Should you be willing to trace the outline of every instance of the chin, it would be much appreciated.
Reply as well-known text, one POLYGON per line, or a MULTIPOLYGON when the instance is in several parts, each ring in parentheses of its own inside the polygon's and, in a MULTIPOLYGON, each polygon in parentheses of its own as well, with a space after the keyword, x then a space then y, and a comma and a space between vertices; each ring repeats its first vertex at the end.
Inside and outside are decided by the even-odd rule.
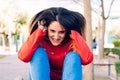
POLYGON ((53 44, 53 46, 58 46, 60 44, 53 44))
POLYGON ((53 43, 52 44, 53 46, 57 46, 61 44, 53 43))

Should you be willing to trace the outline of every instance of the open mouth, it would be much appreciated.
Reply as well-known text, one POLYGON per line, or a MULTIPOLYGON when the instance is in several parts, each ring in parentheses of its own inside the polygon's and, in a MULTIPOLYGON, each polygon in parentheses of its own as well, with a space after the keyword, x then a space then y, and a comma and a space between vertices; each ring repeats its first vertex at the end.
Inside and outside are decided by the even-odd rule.
POLYGON ((61 43, 61 39, 56 39, 52 38, 50 39, 52 44, 55 45, 59 45, 61 43))

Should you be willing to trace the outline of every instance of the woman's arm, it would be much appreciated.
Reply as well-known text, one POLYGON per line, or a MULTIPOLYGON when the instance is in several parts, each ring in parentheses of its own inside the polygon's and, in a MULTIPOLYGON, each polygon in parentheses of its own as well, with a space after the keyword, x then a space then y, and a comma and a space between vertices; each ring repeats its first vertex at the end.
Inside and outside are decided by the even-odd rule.
POLYGON ((29 62, 31 59, 34 52, 39 45, 40 41, 44 36, 46 34, 45 31, 44 31, 39 28, 37 28, 27 39, 23 44, 18 52, 18 58, 25 62, 29 62))
POLYGON ((84 65, 86 65, 93 61, 93 54, 88 46, 85 41, 82 37, 77 31, 73 30, 72 29, 70 37, 72 38, 74 46, 75 46, 75 49, 79 54, 81 58, 83 66, 84 65))

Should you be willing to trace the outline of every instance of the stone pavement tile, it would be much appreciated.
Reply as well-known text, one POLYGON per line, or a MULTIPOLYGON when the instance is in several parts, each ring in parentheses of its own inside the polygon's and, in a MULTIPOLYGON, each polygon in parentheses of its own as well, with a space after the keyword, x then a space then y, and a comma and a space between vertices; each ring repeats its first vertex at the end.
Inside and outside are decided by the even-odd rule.
POLYGON ((5 58, 1 59, 0 60, 0 80, 15 80, 16 77, 21 76, 26 80, 27 80, 26 77, 27 79, 28 70, 29 66, 28 68, 28 63, 24 63, 17 58, 17 55, 6 55, 5 58))

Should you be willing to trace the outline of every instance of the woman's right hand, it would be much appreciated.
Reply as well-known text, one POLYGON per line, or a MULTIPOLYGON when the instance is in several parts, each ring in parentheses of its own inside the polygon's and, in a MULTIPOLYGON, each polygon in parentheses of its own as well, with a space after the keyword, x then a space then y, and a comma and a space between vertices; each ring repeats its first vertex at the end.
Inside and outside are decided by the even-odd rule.
POLYGON ((47 27, 46 26, 42 26, 46 23, 43 21, 38 21, 38 28, 40 28, 44 33, 47 29, 47 27))

